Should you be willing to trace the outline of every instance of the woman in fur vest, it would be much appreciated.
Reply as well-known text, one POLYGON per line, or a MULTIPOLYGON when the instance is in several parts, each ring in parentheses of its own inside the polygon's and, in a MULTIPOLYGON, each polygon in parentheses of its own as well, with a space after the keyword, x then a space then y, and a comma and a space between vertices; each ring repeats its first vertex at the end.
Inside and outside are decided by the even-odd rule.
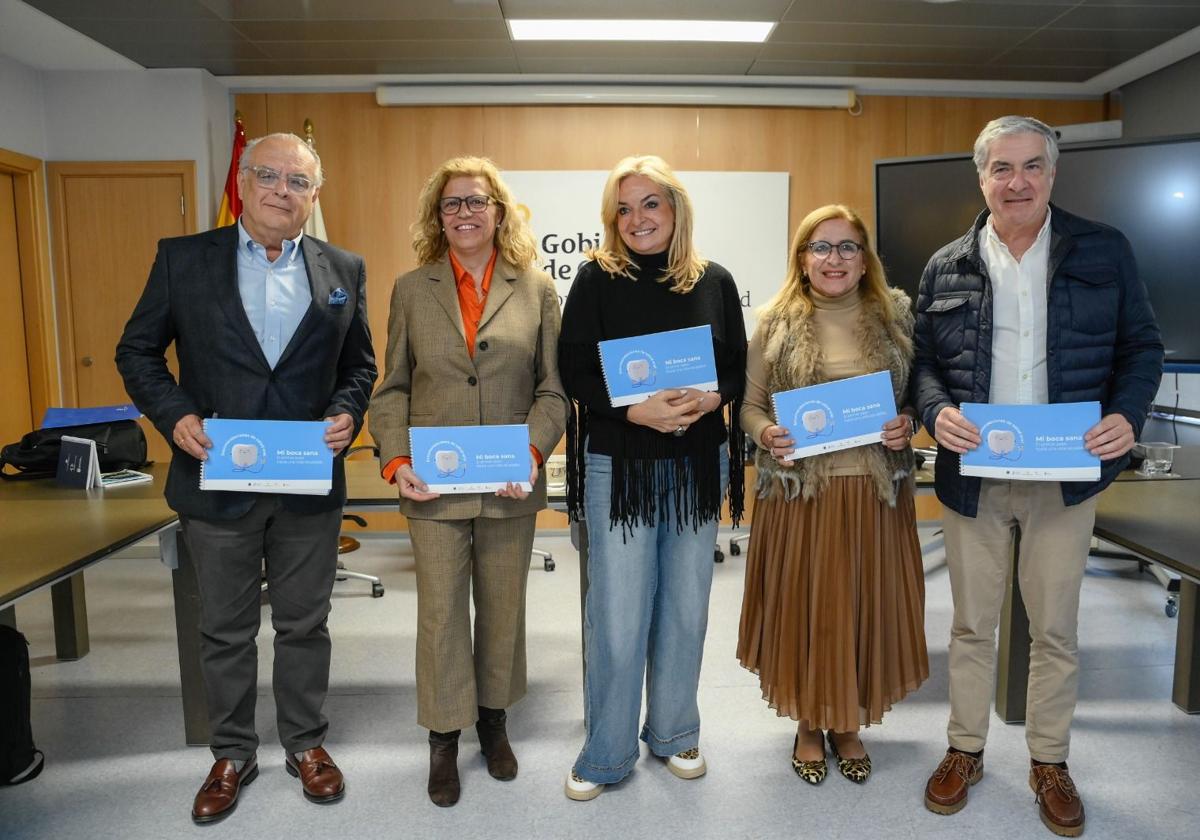
POLYGON ((908 405, 908 379, 913 357, 913 319, 907 295, 889 286, 861 218, 846 206, 830 205, 814 210, 800 224, 793 239, 785 285, 765 308, 749 346, 746 392, 739 419, 747 435, 757 443, 757 496, 747 563, 738 648, 741 664, 759 675, 764 698, 778 712, 799 722, 792 757, 793 770, 806 782, 819 785, 827 771, 824 735, 842 776, 859 784, 867 780, 872 763, 859 737, 860 727, 879 722, 891 705, 919 686, 929 674, 924 629, 924 585, 922 559, 915 525, 910 440, 917 428, 916 411, 908 405), (773 416, 770 394, 878 371, 889 371, 900 414, 882 425, 880 443, 784 462, 795 446, 794 435, 773 416))

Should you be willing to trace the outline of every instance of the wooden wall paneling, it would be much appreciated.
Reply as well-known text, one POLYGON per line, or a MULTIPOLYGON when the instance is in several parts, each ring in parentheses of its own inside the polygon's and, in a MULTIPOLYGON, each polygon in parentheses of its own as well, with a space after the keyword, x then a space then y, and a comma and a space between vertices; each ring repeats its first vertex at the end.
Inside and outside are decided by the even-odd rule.
MULTIPOLYGON (((247 140, 267 134, 267 111, 269 94, 261 93, 244 93, 235 95, 234 100, 235 111, 241 113, 243 120, 243 125, 247 140)), ((296 131, 302 135, 302 126, 296 131)))
POLYGON ((970 152, 976 136, 989 120, 1008 114, 1018 114, 1031 116, 1053 125, 1100 121, 1107 118, 1104 99, 1084 100, 999 99, 976 98, 908 97, 907 144, 905 155, 914 156, 970 152))
POLYGON ((57 333, 55 329, 53 287, 46 205, 46 186, 42 160, 0 149, 0 171, 11 175, 20 273, 20 301, 24 317, 24 340, 27 365, 28 396, 33 423, 39 422, 46 408, 61 404, 61 383, 58 365, 57 333))
MULTIPOLYGON (((497 106, 483 109, 485 153, 504 170, 609 170, 622 158, 632 155, 652 154, 660 156, 678 170, 698 169, 699 152, 697 132, 699 110, 689 107, 631 106, 497 106)), ((597 213, 601 196, 594 196, 597 213)))

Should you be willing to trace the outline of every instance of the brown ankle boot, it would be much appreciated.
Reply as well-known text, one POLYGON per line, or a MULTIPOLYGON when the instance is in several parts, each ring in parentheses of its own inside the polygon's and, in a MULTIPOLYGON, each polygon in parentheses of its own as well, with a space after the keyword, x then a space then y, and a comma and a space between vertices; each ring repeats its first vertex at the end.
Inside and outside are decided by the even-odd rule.
POLYGON ((461 790, 457 765, 458 745, 460 730, 447 733, 429 732, 430 755, 430 769, 427 789, 431 801, 440 807, 450 807, 459 801, 461 790))
POLYGON ((479 717, 476 727, 482 751, 487 760, 488 773, 497 780, 508 781, 516 777, 518 770, 518 764, 506 734, 506 712, 502 709, 492 709, 485 707, 479 707, 479 717))

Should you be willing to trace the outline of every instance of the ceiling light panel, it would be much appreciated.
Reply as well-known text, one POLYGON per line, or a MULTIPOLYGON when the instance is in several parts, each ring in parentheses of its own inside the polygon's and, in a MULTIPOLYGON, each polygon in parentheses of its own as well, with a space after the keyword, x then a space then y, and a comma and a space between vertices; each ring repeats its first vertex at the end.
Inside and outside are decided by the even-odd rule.
POLYGON ((763 43, 770 35, 776 23, 769 21, 694 20, 641 19, 570 20, 564 19, 511 19, 507 21, 513 40, 622 41, 670 42, 674 41, 763 43))

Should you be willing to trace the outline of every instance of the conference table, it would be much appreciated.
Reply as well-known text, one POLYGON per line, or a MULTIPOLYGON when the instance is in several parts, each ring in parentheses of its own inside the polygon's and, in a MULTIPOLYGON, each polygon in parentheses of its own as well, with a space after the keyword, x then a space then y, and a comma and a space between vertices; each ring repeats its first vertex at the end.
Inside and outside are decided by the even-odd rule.
MULTIPOLYGON (((1098 498, 1094 535, 1153 561, 1180 575, 1181 580, 1172 700, 1182 710, 1190 714, 1200 713, 1200 612, 1197 601, 1197 584, 1200 580, 1200 447, 1178 449, 1171 477, 1147 478, 1127 469, 1098 498)), ((1013 567, 1000 621, 995 702, 997 715, 1007 723, 1021 723, 1025 720, 1030 641, 1028 618, 1020 594, 1018 575, 1020 536, 1018 532, 1014 547, 1013 567)))
POLYGON ((62 661, 83 658, 90 649, 83 570, 177 520, 163 498, 167 464, 158 464, 144 469, 155 478, 151 483, 85 490, 61 487, 51 479, 0 481, 0 509, 3 513, 3 547, 0 551, 0 622, 16 626, 15 603, 43 587, 50 585, 57 657, 62 661))

